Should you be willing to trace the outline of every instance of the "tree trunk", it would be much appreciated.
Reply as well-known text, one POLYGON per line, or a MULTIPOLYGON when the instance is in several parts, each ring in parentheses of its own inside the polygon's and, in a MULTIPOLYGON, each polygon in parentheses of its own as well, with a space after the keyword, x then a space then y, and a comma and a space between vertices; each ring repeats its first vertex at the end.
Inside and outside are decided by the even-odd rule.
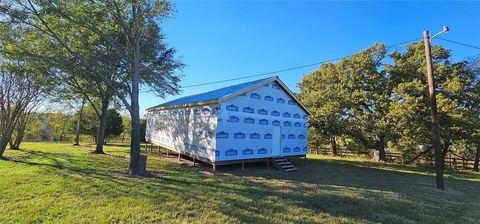
POLYGON ((109 103, 109 96, 106 96, 103 100, 102 98, 101 113, 99 119, 99 127, 97 133, 96 144, 96 148, 94 152, 92 153, 99 154, 104 154, 103 148, 105 141, 105 135, 106 119, 109 103))
POLYGON ((5 141, 0 140, 0 160, 3 159, 3 155, 7 146, 7 142, 5 141))
POLYGON ((337 147, 336 136, 334 135, 332 135, 331 140, 330 144, 331 143, 332 150, 332 154, 336 156, 337 154, 337 147))
MULTIPOLYGON (((145 171, 141 169, 145 167, 142 165, 140 150, 140 123, 139 108, 138 101, 133 99, 135 98, 133 96, 132 98, 132 105, 131 120, 132 118, 131 125, 131 141, 130 162, 130 166, 129 168, 130 174, 135 175, 143 175, 145 171)), ((138 94, 137 97, 138 99, 138 94)))
POLYGON ((131 142, 130 163, 130 173, 133 175, 140 175, 142 174, 141 170, 139 174, 138 170, 139 166, 142 166, 139 164, 140 150, 140 120, 139 116, 137 111, 137 113, 133 113, 131 114, 132 118, 132 126, 131 135, 132 137, 131 142))
MULTIPOLYGON (((144 175, 146 171, 146 156, 141 156, 140 145, 140 137, 141 139, 140 128, 139 101, 139 91, 140 75, 139 71, 140 55, 140 25, 137 20, 135 39, 134 37, 133 55, 132 87, 131 98, 131 106, 130 110, 131 118, 131 141, 130 160, 129 171, 131 175, 144 175)), ((136 14, 139 7, 137 10, 137 5, 133 3, 133 10, 134 18, 138 16, 136 14)))
POLYGON ((25 131, 25 125, 27 124, 19 123, 18 126, 15 131, 16 131, 15 135, 12 135, 9 142, 10 148, 10 149, 14 150, 18 150, 20 149, 20 145, 23 140, 24 135, 25 131))
POLYGON ((379 137, 378 141, 376 141, 374 145, 376 150, 377 150, 379 155, 378 156, 378 161, 380 161, 387 162, 385 150, 385 139, 382 135, 382 137, 379 137))
POLYGON ((10 149, 13 150, 18 150, 18 149, 15 145, 13 135, 11 139, 10 139, 8 144, 10 149))
POLYGON ((81 126, 83 114, 83 111, 85 103, 85 99, 83 99, 82 102, 81 107, 79 113, 77 125, 75 135, 75 140, 74 145, 80 145, 79 141, 81 126))
POLYGON ((64 141, 64 130, 62 130, 60 134, 60 136, 59 141, 62 142, 64 141))
POLYGON ((5 151, 10 139, 11 139, 13 133, 13 129, 12 125, 14 124, 9 124, 7 125, 6 126, 6 130, 3 131, 3 135, 0 135, 0 159, 2 159, 5 151))
POLYGON ((25 129, 23 129, 22 128, 21 133, 18 134, 15 139, 14 144, 14 149, 19 150, 20 148, 20 144, 21 144, 23 140, 24 134, 25 129))
POLYGON ((479 172, 479 168, 480 156, 480 145, 477 149, 477 150, 475 158, 474 166, 473 170, 477 172, 479 172))

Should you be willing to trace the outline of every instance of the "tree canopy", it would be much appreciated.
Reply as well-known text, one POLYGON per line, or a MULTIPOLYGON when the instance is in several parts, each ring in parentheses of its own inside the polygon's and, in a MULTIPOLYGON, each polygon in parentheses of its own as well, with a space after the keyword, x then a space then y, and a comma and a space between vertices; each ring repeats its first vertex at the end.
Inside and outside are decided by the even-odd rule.
POLYGON ((169 1, 151 0, 129 2, 103 1, 82 1, 78 0, 70 1, 60 0, 50 1, 8 0, 0 3, 1 22, 12 28, 32 30, 32 42, 23 41, 19 42, 30 52, 31 57, 43 62, 51 68, 63 83, 83 93, 99 92, 116 95, 130 113, 131 121, 131 143, 130 174, 140 174, 144 172, 140 154, 140 129, 139 94, 141 88, 151 89, 160 97, 179 92, 179 78, 178 71, 184 66, 176 57, 176 49, 166 46, 161 24, 162 20, 171 16, 172 6, 169 1))
MULTIPOLYGON (((379 152, 379 159, 385 161, 385 147, 390 151, 398 151, 403 153, 405 162, 412 162, 420 156, 430 159, 433 154, 431 147, 431 131, 429 97, 428 97, 424 48, 423 43, 414 43, 407 46, 405 50, 395 51, 389 54, 382 44, 377 44, 337 63, 322 64, 318 70, 304 77, 299 84, 300 91, 299 96, 312 112, 310 132, 318 132, 322 141, 310 141, 319 144, 329 143, 335 148, 335 137, 347 137, 356 143, 379 152)), ((458 154, 467 153, 471 157, 474 153, 476 135, 479 125, 479 84, 478 61, 470 62, 466 61, 452 62, 450 51, 440 46, 434 46, 432 50, 435 76, 438 85, 437 94, 438 112, 440 121, 443 155, 450 153, 458 154)))

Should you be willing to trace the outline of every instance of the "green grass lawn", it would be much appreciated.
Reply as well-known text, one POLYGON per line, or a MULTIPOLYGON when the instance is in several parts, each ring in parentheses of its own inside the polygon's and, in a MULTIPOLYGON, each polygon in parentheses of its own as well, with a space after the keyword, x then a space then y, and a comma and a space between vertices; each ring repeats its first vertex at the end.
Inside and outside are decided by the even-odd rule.
POLYGON ((120 146, 106 146, 107 155, 95 155, 89 154, 93 147, 74 147, 69 144, 41 143, 24 143, 21 151, 6 150, 8 161, 0 161, 0 223, 89 223, 134 222, 191 223, 401 223, 480 223, 480 175, 466 171, 451 171, 447 173, 446 191, 435 190, 435 179, 431 171, 421 168, 378 164, 358 159, 342 159, 327 157, 310 156, 307 166, 303 166, 303 160, 296 161, 300 171, 291 173, 279 172, 273 168, 267 169, 265 164, 247 165, 245 171, 241 171, 239 166, 220 167, 216 175, 212 175, 204 164, 192 167, 191 162, 176 163, 175 159, 149 155, 147 169, 157 175, 149 178, 133 178, 123 175, 128 166, 128 148, 120 146))

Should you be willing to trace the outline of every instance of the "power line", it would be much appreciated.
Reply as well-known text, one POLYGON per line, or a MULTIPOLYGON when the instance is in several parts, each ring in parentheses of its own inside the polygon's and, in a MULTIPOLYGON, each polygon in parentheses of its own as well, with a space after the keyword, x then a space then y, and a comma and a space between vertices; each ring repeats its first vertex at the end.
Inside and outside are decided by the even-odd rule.
POLYGON ((263 73, 235 78, 222 80, 197 84, 185 86, 181 87, 183 88, 187 88, 199 86, 207 85, 225 82, 234 81, 244 79, 261 76, 269 75, 287 71, 289 71, 304 68, 313 66, 321 64, 335 61, 344 59, 350 57, 348 56, 344 56, 346 57, 342 57, 325 61, 298 66, 270 72, 263 73))
POLYGON ((396 44, 390 45, 386 47, 387 50, 394 47, 406 44, 413 42, 418 41, 423 39, 423 37, 419 37, 421 38, 417 38, 412 40, 401 42, 396 44))
POLYGON ((454 41, 438 37, 435 38, 437 39, 448 42, 464 46, 480 50, 480 47, 475 46, 468 44, 463 43, 456 41, 454 41))
MULTIPOLYGON (((314 63, 288 68, 283 69, 274 71, 256 74, 253 75, 243 76, 236 78, 227 79, 215 81, 196 84, 184 86, 181 88, 188 88, 201 86, 214 84, 245 79, 255 77, 270 75, 274 74, 288 71, 295 70, 308 67, 321 65, 322 64, 336 61, 348 58, 356 54, 356 53, 350 55, 333 59, 331 59, 314 63)), ((402 42, 387 46, 386 47, 387 50, 394 47, 406 44, 417 41, 423 39, 421 38, 417 38, 412 40, 402 42)))

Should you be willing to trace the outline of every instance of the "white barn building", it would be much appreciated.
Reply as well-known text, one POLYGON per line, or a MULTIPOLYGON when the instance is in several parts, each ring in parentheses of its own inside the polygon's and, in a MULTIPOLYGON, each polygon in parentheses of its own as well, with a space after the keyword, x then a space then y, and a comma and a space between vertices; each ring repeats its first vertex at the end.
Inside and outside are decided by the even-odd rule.
POLYGON ((306 155, 307 151, 308 116, 310 112, 281 81, 278 77, 271 77, 223 88, 200 94, 184 97, 147 109, 147 118, 146 139, 150 142, 171 150, 211 164, 214 168, 218 165, 266 160, 277 157, 302 157, 306 155))

